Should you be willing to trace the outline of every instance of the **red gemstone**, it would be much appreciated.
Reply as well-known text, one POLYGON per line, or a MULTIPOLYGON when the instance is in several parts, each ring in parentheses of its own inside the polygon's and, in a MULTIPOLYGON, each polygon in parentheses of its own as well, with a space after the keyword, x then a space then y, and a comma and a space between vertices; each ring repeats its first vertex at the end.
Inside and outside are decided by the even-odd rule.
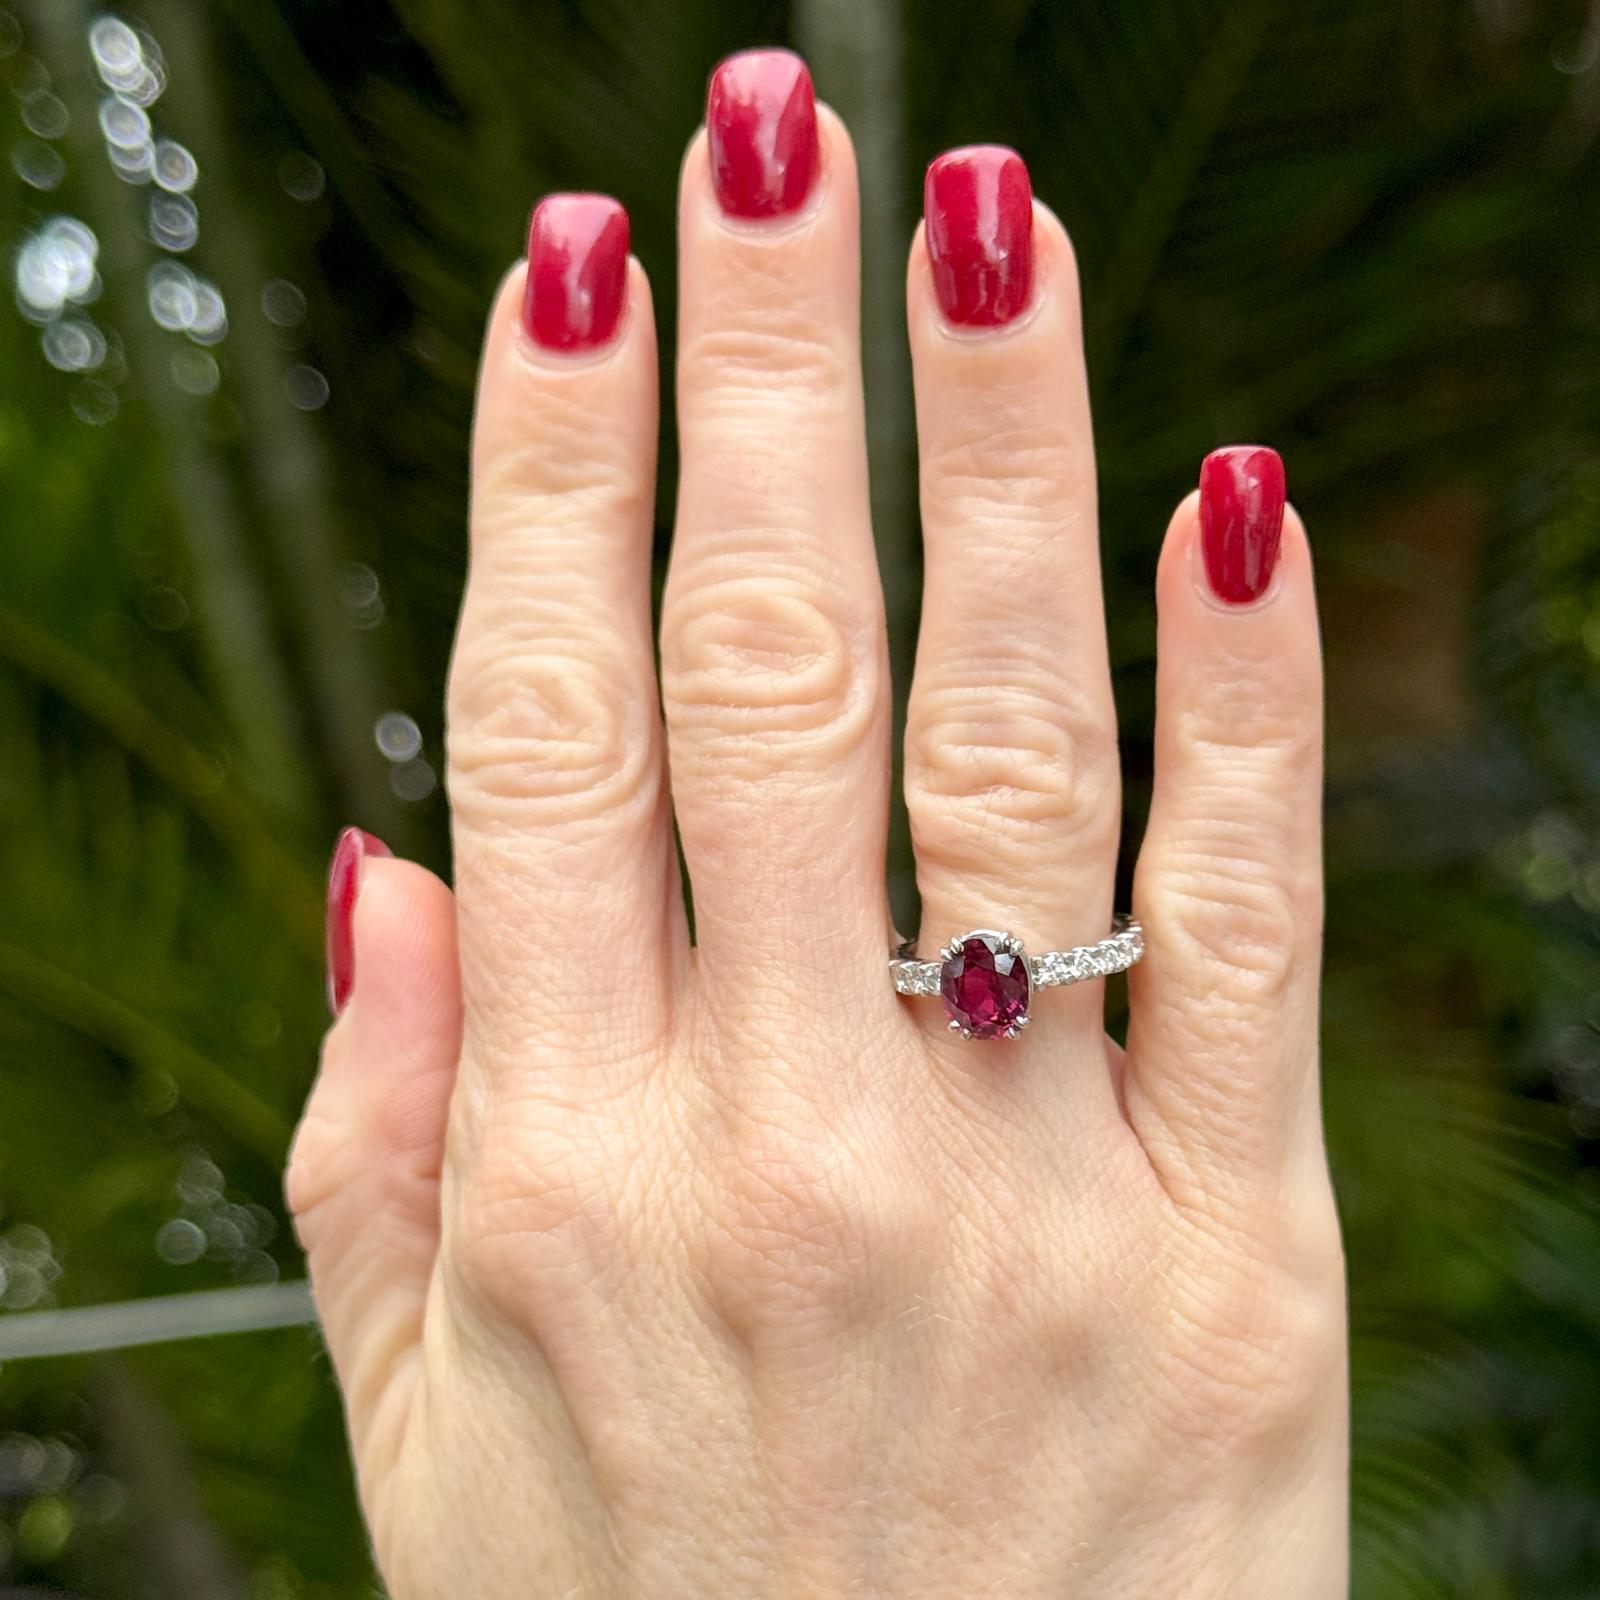
POLYGON ((1025 956, 1011 953, 1005 948, 1005 934, 981 931, 968 934, 961 942, 956 954, 942 963, 940 993, 948 1015, 976 1038, 990 1038, 1002 1035, 1026 1018, 1031 990, 1025 956))

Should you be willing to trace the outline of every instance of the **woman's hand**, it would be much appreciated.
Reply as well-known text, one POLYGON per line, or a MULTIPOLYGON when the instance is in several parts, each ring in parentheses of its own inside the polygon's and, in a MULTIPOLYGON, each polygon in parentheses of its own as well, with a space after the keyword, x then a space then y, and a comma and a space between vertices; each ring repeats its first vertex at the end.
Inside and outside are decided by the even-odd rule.
MULTIPOLYGON (((330 941, 340 1015, 299 1137, 289 1184, 342 1386, 378 1559, 396 1600, 463 1596, 1272 1597, 1338 1596, 1345 1588, 1346 1407, 1341 1253, 1320 1135, 1317 1080, 1320 681, 1309 555, 1270 451, 1221 451, 1172 519, 1160 568, 1157 784, 1134 897, 1146 933, 1126 1054, 1104 1035, 1099 981, 1037 994, 1026 1034, 992 1043, 952 1036, 938 1000, 895 996, 884 890, 890 711, 883 615, 869 522, 857 321, 857 188, 849 141, 792 56, 766 51, 724 63, 682 172, 678 390, 683 469, 656 693, 649 598, 658 383, 649 290, 614 201, 552 196, 534 213, 529 266, 505 283, 488 330, 476 423, 471 572, 448 695, 456 889, 347 835, 336 864, 330 941), (695 946, 680 901, 674 817, 694 890, 695 946)), ((1099 940, 1110 925, 1120 789, 1098 570, 1093 452, 1072 249, 1014 154, 978 147, 936 161, 908 271, 927 580, 905 755, 927 953, 971 927, 1009 928, 1035 952, 1099 940)))

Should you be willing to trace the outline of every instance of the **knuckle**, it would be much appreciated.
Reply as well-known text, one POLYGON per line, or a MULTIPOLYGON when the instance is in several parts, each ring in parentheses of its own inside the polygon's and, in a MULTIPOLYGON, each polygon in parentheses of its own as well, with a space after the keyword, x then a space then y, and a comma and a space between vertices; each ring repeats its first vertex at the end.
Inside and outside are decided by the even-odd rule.
POLYGON ((1243 1342, 1250 1355, 1244 1375, 1250 1380, 1235 1419, 1244 1435, 1268 1447, 1291 1443, 1302 1435, 1342 1389, 1346 1342, 1346 1318, 1341 1295, 1313 1292, 1293 1281, 1278 1288, 1269 1311, 1247 1327, 1243 1342))
POLYGON ((762 776, 800 750, 815 754, 842 753, 861 736, 872 714, 874 669, 861 646, 817 596, 769 579, 739 578, 696 584, 674 597, 662 643, 664 703, 675 750, 713 747, 720 772, 758 768, 762 776))
POLYGON ((1030 850, 1046 839, 1086 846, 1109 844, 1117 829, 1118 783, 1109 713, 1063 701, 1059 688, 1042 684, 1007 694, 974 682, 920 692, 908 726, 906 748, 906 800, 918 853, 961 868, 991 858, 997 839, 1030 850))
POLYGON ((895 1280, 895 1263, 907 1261, 926 1225, 918 1207, 896 1202, 892 1187, 819 1129, 808 1133, 798 1125, 804 1118, 789 1116, 784 1127, 745 1116, 726 1139, 715 1164, 719 1179, 704 1209, 700 1269, 715 1311, 738 1336, 754 1343, 769 1334, 803 1327, 815 1333, 837 1333, 869 1315, 884 1285, 895 1280))
POLYGON ((1291 1447, 1338 1403, 1343 1392, 1347 1337, 1340 1257, 1314 1278, 1253 1263, 1239 1265, 1220 1282, 1206 1283, 1175 1310, 1168 1348, 1168 1393, 1177 1397, 1179 1424, 1188 1436, 1216 1441, 1220 1447, 1270 1456, 1291 1447))
POLYGON ((1126 1308, 1125 1283, 1116 1285, 1121 1295, 1090 1301, 1081 1291, 1091 1272, 1087 1263, 1105 1260, 1105 1250, 1089 1246, 1075 1271, 1064 1271, 1057 1235, 1039 1225, 1038 1217, 1015 1189, 980 1205, 968 1201, 949 1230, 947 1252, 958 1264, 968 1311, 992 1331, 997 1348, 1017 1371, 1032 1370, 1038 1382, 1060 1381, 1060 1363, 1074 1363, 1103 1322, 1108 1307, 1126 1308))
POLYGON ((759 295, 750 316, 701 329, 685 339, 679 353, 680 382, 685 393, 695 395, 698 404, 716 404, 719 396, 746 406, 754 399, 764 405, 775 401, 792 410, 793 395, 835 393, 847 385, 855 358, 853 349, 828 328, 815 309, 791 302, 794 286, 785 278, 764 285, 772 292, 759 295))
POLYGON ((653 808, 659 784, 656 731, 647 709, 622 688, 634 675, 624 664, 606 661, 604 649, 579 650, 576 640, 569 651, 510 643, 479 643, 460 649, 451 670, 448 730, 448 776, 452 805, 459 820, 484 831, 528 827, 531 813, 548 822, 582 822, 632 805, 653 808))
POLYGON ((358 1142, 352 1138, 344 1108, 333 1104, 331 1085, 341 1079, 342 1058, 348 1049, 348 1034, 336 1025, 324 1041, 321 1070, 292 1138, 284 1179, 284 1198, 302 1245, 310 1252, 322 1232, 321 1220, 331 1205, 356 1178, 361 1163, 358 1142))
POLYGON ((1341 1227, 1331 1186, 1323 1175, 1317 1179, 1309 1203, 1295 1203, 1294 1198, 1279 1208, 1279 1223, 1267 1236, 1275 1248, 1275 1259, 1284 1262, 1292 1281, 1310 1286, 1314 1293, 1344 1303, 1345 1261, 1341 1227))
POLYGON ((570 1136, 490 1122, 474 1139, 470 1155, 457 1154, 452 1163, 458 1173, 445 1219, 445 1257, 452 1287, 469 1301, 508 1322, 521 1322, 564 1276, 591 1274, 615 1254, 618 1225, 615 1198, 605 1164, 570 1136))
POLYGON ((308 1252, 313 1249, 320 1231, 319 1220, 329 1201, 343 1188, 339 1171, 339 1153, 344 1143, 341 1129, 329 1119, 320 1115, 314 1101, 300 1121, 293 1138, 285 1176, 285 1200, 300 1240, 308 1252))
POLYGON ((570 396, 539 393, 514 412, 515 427, 497 430, 490 449, 479 449, 475 460, 472 489, 472 529, 475 544, 486 546, 498 536, 521 537, 531 528, 556 530, 570 526, 587 530, 638 525, 650 509, 650 475, 644 470, 634 436, 616 425, 614 399, 602 405, 573 403, 570 396))
POLYGON ((308 1251, 337 1232, 348 1233, 349 1218, 370 1221, 375 1210, 428 1223, 439 1174, 439 1156, 454 1071, 418 1071, 413 1060, 397 1059, 389 1072, 374 1076, 347 1059, 352 1047, 351 1036, 337 1024, 327 1037, 321 1073, 295 1130, 285 1172, 284 1195, 297 1232, 308 1251))
POLYGON ((1174 713, 1174 742, 1194 769, 1205 774, 1208 781, 1237 793, 1298 795, 1307 777, 1320 774, 1322 750, 1320 718, 1308 715, 1300 698, 1280 692, 1263 694, 1262 660, 1252 655, 1212 662, 1216 677, 1201 700, 1174 713))
POLYGON ((1195 849, 1165 863, 1157 877, 1141 886, 1146 940, 1153 966, 1166 966, 1193 975, 1199 987, 1251 1012, 1278 1007, 1300 970, 1320 925, 1320 874, 1277 862, 1266 864, 1215 846, 1195 849))
POLYGON ((1092 502, 1092 470, 1082 449, 1056 429, 1043 429, 1037 419, 1055 402, 1047 396, 1017 403, 1021 418, 996 418, 988 409, 973 413, 970 425, 935 443, 927 452, 922 467, 924 498, 958 526, 985 526, 997 521, 1038 526, 1058 549, 1061 525, 1078 514, 1075 508, 1092 502))
POLYGON ((527 509, 559 513, 568 495, 576 502, 618 496, 647 510, 653 503, 654 395, 640 395, 640 357, 649 365, 648 343, 625 341, 620 360, 594 364, 551 363, 535 354, 525 340, 511 339, 489 343, 473 420, 471 499, 474 525, 484 511, 527 509))

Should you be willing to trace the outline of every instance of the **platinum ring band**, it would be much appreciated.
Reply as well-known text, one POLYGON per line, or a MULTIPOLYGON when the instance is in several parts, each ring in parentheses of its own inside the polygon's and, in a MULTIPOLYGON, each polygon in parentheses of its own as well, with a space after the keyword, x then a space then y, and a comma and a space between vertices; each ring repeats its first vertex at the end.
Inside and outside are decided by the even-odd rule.
MULTIPOLYGON (((1109 937, 1094 944, 1026 957, 1031 987, 1037 988, 1056 987, 1121 973, 1136 965, 1145 952, 1142 926, 1125 914, 1114 919, 1109 937)), ((918 959, 912 952, 916 940, 907 940, 890 952, 890 967, 895 989, 901 996, 939 996, 943 961, 918 959)))
POLYGON ((1109 936, 1095 944, 1029 955, 1018 937, 1008 932, 981 928, 955 937, 940 950, 941 960, 923 960, 913 954, 910 940, 890 951, 890 971, 895 990, 903 996, 939 996, 948 1015, 950 1029, 969 1039, 1015 1038, 1030 1022, 1029 1006, 1034 990, 1069 985, 1126 971, 1141 959, 1145 947, 1140 923, 1127 916, 1115 918, 1109 936))

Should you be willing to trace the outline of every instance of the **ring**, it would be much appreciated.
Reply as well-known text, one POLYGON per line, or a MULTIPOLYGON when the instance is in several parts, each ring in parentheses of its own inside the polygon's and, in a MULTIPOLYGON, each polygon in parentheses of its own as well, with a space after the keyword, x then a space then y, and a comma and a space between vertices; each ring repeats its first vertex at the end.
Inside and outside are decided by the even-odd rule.
POLYGON ((1034 989, 1068 985, 1127 971, 1145 954, 1142 927, 1127 915, 1114 918, 1110 936, 1095 944, 1029 956, 1020 939, 1007 932, 978 929, 956 937, 941 949, 939 962, 915 958, 910 939, 890 952, 890 972, 897 993, 909 996, 940 996, 950 1020, 949 1027, 964 1038, 1013 1038, 1028 1025, 1030 1000, 1034 989))

